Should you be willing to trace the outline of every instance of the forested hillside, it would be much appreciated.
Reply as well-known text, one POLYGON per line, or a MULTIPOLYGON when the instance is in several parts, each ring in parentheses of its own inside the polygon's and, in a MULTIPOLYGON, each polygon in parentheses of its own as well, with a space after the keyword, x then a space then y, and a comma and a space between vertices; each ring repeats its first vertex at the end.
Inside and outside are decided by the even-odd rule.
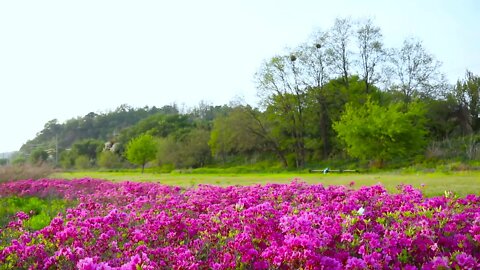
POLYGON ((448 84, 439 62, 418 39, 407 38, 399 48, 387 48, 384 44, 381 29, 370 20, 337 19, 329 30, 313 32, 312 38, 280 55, 276 55, 261 64, 254 78, 261 101, 258 107, 242 103, 218 106, 203 103, 182 113, 174 106, 131 108, 124 104, 114 111, 100 114, 92 113, 60 123, 56 120, 49 121, 36 137, 22 147, 23 158, 17 157, 18 162, 53 162, 65 168, 82 168, 95 167, 112 168, 129 167, 124 154, 129 141, 143 134, 148 134, 155 138, 156 153, 149 165, 168 169, 255 164, 259 163, 288 168, 314 167, 327 161, 333 163, 352 162, 359 166, 379 167, 392 166, 406 166, 417 163, 428 164, 445 161, 460 161, 468 163, 480 159, 480 77, 468 71, 454 85, 448 84))

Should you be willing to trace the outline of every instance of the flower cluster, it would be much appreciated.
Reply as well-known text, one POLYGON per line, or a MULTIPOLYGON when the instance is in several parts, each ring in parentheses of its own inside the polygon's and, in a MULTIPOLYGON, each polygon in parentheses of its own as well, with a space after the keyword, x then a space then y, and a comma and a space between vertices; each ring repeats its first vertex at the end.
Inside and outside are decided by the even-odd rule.
POLYGON ((458 198, 449 193, 442 197, 424 198, 421 192, 409 186, 401 186, 399 194, 390 194, 380 185, 364 187, 355 190, 350 187, 311 185, 295 181, 290 184, 275 184, 221 187, 204 185, 188 189, 157 184, 128 182, 118 183, 92 179, 66 180, 27 180, 0 184, 0 196, 53 196, 78 199, 80 203, 52 220, 49 225, 38 231, 29 231, 22 224, 29 216, 20 212, 7 227, 0 229, 0 265, 5 269, 46 269, 53 266, 59 269, 315 269, 478 269, 480 265, 480 197, 474 195, 458 198))

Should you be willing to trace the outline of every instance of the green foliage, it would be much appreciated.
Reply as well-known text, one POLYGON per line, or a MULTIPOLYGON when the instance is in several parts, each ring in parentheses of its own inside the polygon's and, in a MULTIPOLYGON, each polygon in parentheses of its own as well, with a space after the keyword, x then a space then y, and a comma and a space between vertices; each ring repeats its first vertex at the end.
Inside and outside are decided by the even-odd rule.
POLYGON ((15 165, 22 165, 26 163, 26 159, 23 155, 19 155, 15 157, 12 160, 12 164, 15 165))
POLYGON ((474 134, 470 135, 437 141, 431 141, 428 146, 426 154, 426 158, 431 161, 437 162, 444 161, 471 161, 480 160, 480 134, 474 134))
POLYGON ((13 216, 18 212, 22 211, 31 217, 25 221, 26 228, 33 230, 37 230, 41 229, 50 223, 51 219, 58 215, 60 213, 65 213, 66 208, 75 206, 77 202, 60 199, 42 199, 35 197, 21 197, 14 196, 10 197, 6 197, 0 198, 0 228, 6 226, 11 221, 13 216))
POLYGON ((85 140, 76 141, 72 146, 72 152, 73 152, 75 156, 85 156, 89 159, 91 160, 95 160, 97 156, 97 154, 101 152, 104 146, 104 144, 102 141, 94 139, 83 139, 85 140))
POLYGON ((306 159, 305 139, 306 135, 305 124, 306 121, 305 116, 306 92, 308 88, 300 84, 298 77, 302 75, 297 63, 296 62, 296 55, 302 52, 294 51, 288 55, 278 56, 274 57, 262 67, 261 71, 257 74, 259 90, 263 97, 263 101, 270 113, 275 115, 280 121, 278 122, 281 126, 279 131, 286 135, 293 154, 295 167, 300 168, 305 165, 306 159))
POLYGON ((120 137, 120 142, 125 143, 132 139, 132 138, 140 136, 142 134, 148 134, 157 137, 166 137, 170 135, 174 136, 178 138, 187 133, 192 127, 193 129, 193 124, 187 116, 178 114, 166 115, 162 113, 157 113, 159 114, 152 115, 140 121, 135 125, 123 131, 120 137))
POLYGON ((158 150, 157 147, 157 143, 151 135, 147 134, 143 134, 131 140, 128 144, 126 149, 125 156, 127 160, 134 164, 142 166, 142 173, 147 162, 154 160, 156 158, 156 154, 158 150))
POLYGON ((207 165, 211 160, 210 148, 209 148, 208 143, 210 136, 210 131, 196 128, 198 129, 193 129, 182 137, 177 139, 173 136, 158 139, 158 151, 156 156, 158 165, 164 166, 166 165, 170 165, 176 168, 194 168, 207 165))
POLYGON ((458 81, 454 89, 454 93, 460 108, 460 114, 462 122, 463 134, 480 131, 480 76, 474 75, 472 72, 468 71, 466 73, 465 79, 458 81))
POLYGON ((213 120, 219 116, 226 115, 230 112, 232 108, 226 105, 220 106, 214 106, 203 101, 200 101, 199 104, 192 109, 190 111, 188 114, 193 120, 197 126, 201 126, 203 128, 207 128, 213 120))
POLYGON ((5 158, 0 158, 0 166, 3 166, 8 164, 9 159, 5 158))
POLYGON ((75 168, 81 170, 90 168, 92 164, 88 156, 84 155, 80 155, 75 158, 75 168))
POLYGON ((192 168, 201 167, 207 165, 211 159, 211 155, 209 146, 208 142, 210 138, 210 132, 206 130, 200 129, 194 129, 181 139, 181 143, 180 150, 182 158, 182 166, 185 167, 194 167, 192 168))
POLYGON ((378 166, 382 167, 385 161, 389 161, 395 158, 407 158, 419 153, 424 149, 425 144, 424 111, 422 106, 418 103, 407 104, 398 103, 382 106, 375 102, 368 100, 365 104, 359 107, 352 104, 347 104, 345 111, 340 120, 334 124, 334 128, 337 132, 339 137, 346 145, 347 151, 351 156, 366 160, 372 159, 378 166))
MULTIPOLYGON (((230 166, 223 168, 208 168, 206 167, 187 170, 178 170, 173 173, 192 174, 233 174, 231 175, 240 174, 256 174, 254 173, 274 174, 283 173, 288 171, 282 165, 278 163, 274 163, 262 162, 262 163, 245 166, 230 166)), ((299 172, 298 169, 294 171, 299 172)))
POLYGON ((455 99, 451 94, 446 99, 442 100, 428 99, 424 100, 425 107, 426 111, 426 127, 428 130, 430 139, 435 140, 442 140, 446 138, 450 137, 456 133, 460 134, 461 132, 459 128, 460 126, 455 116, 458 108, 458 105, 455 99))
POLYGON ((110 151, 103 151, 98 155, 97 162, 98 166, 102 168, 112 169, 113 168, 118 168, 122 165, 120 157, 116 154, 110 151))
POLYGON ((163 138, 158 138, 157 141, 158 149, 156 157, 157 164, 161 166, 169 164, 173 167, 178 167, 181 161, 181 157, 179 154, 179 146, 177 142, 173 136, 163 138))
POLYGON ((255 132, 255 119, 246 111, 251 108, 245 107, 239 107, 234 108, 229 114, 217 117, 213 122, 213 127, 208 144, 211 149, 212 155, 218 158, 221 158, 224 163, 226 160, 226 156, 231 154, 238 155, 247 155, 259 150, 259 146, 262 144, 261 139, 255 132))
POLYGON ((65 150, 60 153, 59 163, 62 168, 67 169, 75 168, 80 169, 84 169, 92 167, 95 163, 97 156, 102 150, 104 145, 102 141, 97 140, 93 139, 86 139, 78 141, 73 144, 71 149, 65 150))
MULTIPOLYGON (((24 153, 29 154, 35 147, 39 145, 50 148, 54 148, 57 143, 60 151, 72 148, 73 143, 86 139, 92 139, 104 142, 108 140, 115 140, 121 131, 136 124, 141 120, 158 113, 169 114, 178 114, 178 108, 174 105, 166 105, 161 108, 153 107, 133 108, 125 104, 119 106, 117 109, 103 113, 95 113, 91 112, 84 116, 70 119, 63 123, 59 123, 57 119, 53 119, 45 124, 43 129, 38 133, 36 137, 23 145, 21 149, 24 153)), ((91 158, 96 158, 92 154, 91 158)))
POLYGON ((216 118, 213 125, 214 125, 209 142, 209 146, 211 147, 211 151, 213 156, 220 156, 225 157, 227 153, 231 152, 235 147, 233 133, 237 130, 229 128, 228 116, 224 116, 222 117, 216 118))
POLYGON ((46 161, 48 161, 47 160, 49 156, 47 152, 43 149, 37 149, 33 151, 30 156, 30 163, 35 164, 40 164, 46 161))
POLYGON ((69 169, 74 167, 75 163, 76 153, 70 150, 65 150, 60 153, 60 157, 59 162, 61 167, 65 169, 69 169))

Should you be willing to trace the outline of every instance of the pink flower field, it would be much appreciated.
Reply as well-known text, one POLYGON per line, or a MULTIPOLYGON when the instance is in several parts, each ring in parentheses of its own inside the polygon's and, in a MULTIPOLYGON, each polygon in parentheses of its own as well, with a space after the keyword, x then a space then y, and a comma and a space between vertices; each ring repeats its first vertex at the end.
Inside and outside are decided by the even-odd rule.
POLYGON ((63 180, 44 179, 0 183, 0 197, 14 196, 33 196, 43 198, 64 198, 78 201, 78 205, 53 219, 48 226, 34 232, 23 225, 30 217, 30 213, 18 212, 8 225, 0 229, 0 269, 480 269, 480 197, 475 195, 458 198, 448 192, 443 197, 425 198, 420 191, 408 186, 400 186, 400 194, 389 194, 381 185, 362 187, 356 190, 350 187, 311 185, 295 181, 290 184, 276 184, 222 187, 203 185, 188 189, 152 183, 125 182, 120 183, 91 179, 63 180))

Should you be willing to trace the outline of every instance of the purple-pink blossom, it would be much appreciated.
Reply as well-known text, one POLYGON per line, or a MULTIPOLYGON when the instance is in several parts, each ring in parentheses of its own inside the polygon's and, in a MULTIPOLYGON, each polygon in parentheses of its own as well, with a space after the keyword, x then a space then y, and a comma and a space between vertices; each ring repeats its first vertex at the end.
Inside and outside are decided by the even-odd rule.
POLYGON ((62 180, 43 179, 0 183, 0 196, 29 196, 62 198, 79 201, 77 205, 56 216, 49 225, 37 231, 32 231, 23 225, 30 217, 22 212, 17 213, 6 227, 0 229, 0 264, 6 269, 46 269, 50 266, 65 269, 235 269, 241 268, 262 269, 433 269, 441 268, 478 269, 480 261, 480 197, 475 195, 458 198, 452 195, 426 199, 420 191, 405 185, 399 186, 399 193, 391 194, 379 185, 361 187, 356 190, 351 187, 312 185, 296 181, 289 184, 275 184, 223 187, 204 185, 194 188, 181 188, 152 183, 123 182, 119 183, 93 179, 62 180))

